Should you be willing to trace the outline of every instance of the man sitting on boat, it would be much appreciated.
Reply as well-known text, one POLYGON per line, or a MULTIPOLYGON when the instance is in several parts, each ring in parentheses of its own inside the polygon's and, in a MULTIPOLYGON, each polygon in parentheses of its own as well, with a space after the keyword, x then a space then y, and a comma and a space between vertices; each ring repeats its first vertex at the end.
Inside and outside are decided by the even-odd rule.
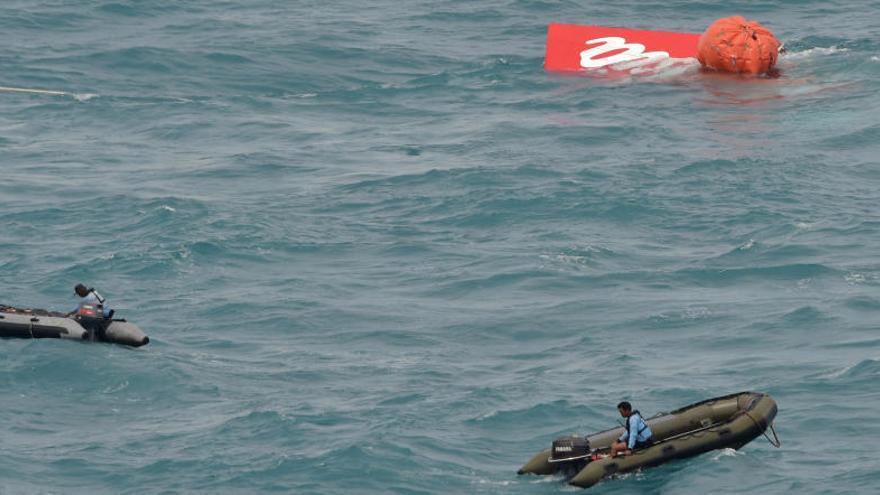
POLYGON ((110 309, 106 302, 106 300, 94 289, 87 288, 84 284, 80 283, 75 286, 75 293, 81 298, 82 298, 77 307, 69 314, 75 314, 79 310, 79 306, 83 304, 90 304, 102 307, 104 319, 108 319, 112 318, 114 311, 110 309))
POLYGON ((619 437, 618 442, 613 443, 611 447, 611 457, 619 455, 629 455, 634 450, 647 447, 653 444, 653 434, 650 428, 642 417, 639 411, 633 411, 630 402, 624 401, 617 405, 618 410, 622 417, 626 418, 626 431, 619 437))

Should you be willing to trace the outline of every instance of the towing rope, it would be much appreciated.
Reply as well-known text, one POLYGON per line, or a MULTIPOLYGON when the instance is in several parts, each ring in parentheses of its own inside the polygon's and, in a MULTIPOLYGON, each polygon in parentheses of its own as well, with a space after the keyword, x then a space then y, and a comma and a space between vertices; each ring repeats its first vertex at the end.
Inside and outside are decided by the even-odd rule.
MULTIPOLYGON (((769 426, 769 428, 773 434, 775 441, 770 439, 766 432, 767 428, 764 428, 762 432, 763 435, 768 441, 771 445, 777 448, 781 448, 781 442, 778 436, 772 423, 769 426)), ((748 411, 744 411, 747 417, 748 417, 754 422, 757 427, 761 428, 760 424, 748 411)))
POLYGON ((780 448, 781 446, 781 442, 778 436, 772 423, 771 423, 769 427, 773 434, 775 441, 771 440, 767 434, 765 429, 763 433, 764 436, 773 447, 780 448))

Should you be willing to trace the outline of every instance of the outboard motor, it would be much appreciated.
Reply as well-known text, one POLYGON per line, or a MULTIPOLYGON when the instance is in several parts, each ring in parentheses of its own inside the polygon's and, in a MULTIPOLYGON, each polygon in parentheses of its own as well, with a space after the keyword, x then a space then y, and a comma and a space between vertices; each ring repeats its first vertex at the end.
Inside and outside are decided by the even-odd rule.
POLYGON ((589 461, 592 453, 588 439, 584 437, 574 436, 564 436, 553 441, 549 460, 550 463, 572 462, 585 463, 589 461))
POLYGON ((79 322, 81 326, 87 330, 89 340, 104 340, 104 334, 108 321, 104 318, 103 305, 101 304, 81 303, 77 311, 75 319, 79 322))

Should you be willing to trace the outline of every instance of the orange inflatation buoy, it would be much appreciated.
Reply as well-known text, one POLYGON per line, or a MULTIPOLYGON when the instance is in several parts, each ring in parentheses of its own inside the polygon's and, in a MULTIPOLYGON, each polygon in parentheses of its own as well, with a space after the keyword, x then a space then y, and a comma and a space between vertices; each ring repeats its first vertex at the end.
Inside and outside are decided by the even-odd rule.
POLYGON ((776 64, 780 43, 772 32, 757 22, 748 20, 740 16, 733 16, 716 20, 702 35, 698 42, 698 60, 704 67, 720 71, 747 74, 760 74, 770 72, 776 64))

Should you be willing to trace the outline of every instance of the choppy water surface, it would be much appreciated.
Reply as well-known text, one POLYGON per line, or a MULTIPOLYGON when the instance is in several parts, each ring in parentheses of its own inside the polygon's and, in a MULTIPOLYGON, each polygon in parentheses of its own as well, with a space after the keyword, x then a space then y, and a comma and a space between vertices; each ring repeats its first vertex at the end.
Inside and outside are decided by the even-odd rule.
POLYGON ((880 482, 875 455, 880 404, 880 260, 878 78, 880 67, 875 2, 614 3, 516 1, 228 2, 17 0, 0 5, 0 85, 65 91, 69 96, 0 93, 0 271, 5 303, 67 309, 76 281, 102 288, 119 313, 147 329, 153 343, 142 349, 52 341, 0 340, 0 493, 570 493, 560 478, 516 477, 518 467, 559 434, 596 431, 614 425, 617 401, 629 398, 647 415, 739 390, 768 391, 779 403, 780 450, 759 439, 738 452, 719 451, 598 485, 593 493, 875 493, 880 482), (736 13, 761 20, 788 43, 782 79, 757 83, 691 74, 658 84, 552 76, 541 69, 547 23, 555 21, 698 32, 719 16, 736 13))

